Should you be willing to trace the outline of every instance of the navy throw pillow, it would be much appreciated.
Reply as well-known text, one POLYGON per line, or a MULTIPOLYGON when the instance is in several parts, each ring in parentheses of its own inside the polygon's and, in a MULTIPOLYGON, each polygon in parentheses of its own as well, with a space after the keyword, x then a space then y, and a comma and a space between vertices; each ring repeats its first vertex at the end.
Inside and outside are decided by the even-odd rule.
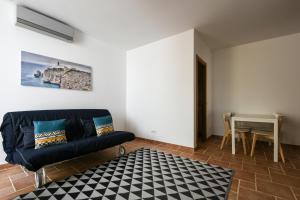
POLYGON ((81 119, 81 122, 83 131, 83 135, 85 138, 95 136, 97 135, 96 132, 95 126, 93 120, 85 120, 81 119))
POLYGON ((22 134, 23 132, 23 147, 26 148, 34 148, 35 146, 34 131, 34 127, 32 126, 28 126, 22 127, 21 125, 20 130, 22 134))
POLYGON ((76 120, 72 118, 73 119, 66 119, 65 121, 65 125, 66 135, 67 141, 71 141, 77 138, 78 138, 78 131, 80 134, 80 128, 81 128, 80 124, 78 125, 76 124, 76 120))

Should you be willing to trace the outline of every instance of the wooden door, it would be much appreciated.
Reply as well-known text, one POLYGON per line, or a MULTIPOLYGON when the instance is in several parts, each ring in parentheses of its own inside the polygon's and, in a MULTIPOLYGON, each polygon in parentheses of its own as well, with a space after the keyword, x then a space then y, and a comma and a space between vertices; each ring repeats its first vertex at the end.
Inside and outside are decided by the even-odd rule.
POLYGON ((206 80, 207 80, 206 73, 206 63, 198 56, 196 56, 196 121, 197 143, 206 141, 207 137, 207 122, 206 93, 206 85, 207 87, 206 80))

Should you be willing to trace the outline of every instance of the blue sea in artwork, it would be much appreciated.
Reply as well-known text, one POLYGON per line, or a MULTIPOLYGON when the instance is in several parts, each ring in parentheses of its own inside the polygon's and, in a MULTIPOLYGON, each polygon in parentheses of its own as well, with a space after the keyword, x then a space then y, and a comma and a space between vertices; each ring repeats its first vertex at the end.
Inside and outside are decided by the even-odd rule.
POLYGON ((44 83, 41 77, 37 78, 34 75, 38 70, 42 72, 49 66, 39 64, 26 62, 22 61, 21 64, 21 84, 25 86, 31 86, 42 87, 55 88, 59 88, 59 85, 47 83, 44 83))

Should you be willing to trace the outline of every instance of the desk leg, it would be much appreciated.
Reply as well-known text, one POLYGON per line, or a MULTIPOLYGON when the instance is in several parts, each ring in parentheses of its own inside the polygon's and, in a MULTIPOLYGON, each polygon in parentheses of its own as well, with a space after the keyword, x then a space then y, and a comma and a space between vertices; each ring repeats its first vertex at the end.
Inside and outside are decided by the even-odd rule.
POLYGON ((278 120, 276 120, 274 124, 274 162, 278 162, 278 149, 279 145, 278 126, 278 120))
POLYGON ((235 154, 235 120, 232 119, 231 126, 232 135, 231 133, 232 136, 232 154, 235 154))

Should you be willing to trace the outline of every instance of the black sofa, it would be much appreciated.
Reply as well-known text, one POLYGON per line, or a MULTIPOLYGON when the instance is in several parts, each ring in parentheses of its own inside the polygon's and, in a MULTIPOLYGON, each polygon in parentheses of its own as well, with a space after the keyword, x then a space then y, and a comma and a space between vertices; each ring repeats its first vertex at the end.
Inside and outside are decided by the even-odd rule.
POLYGON ((72 110, 49 110, 31 111, 11 112, 4 114, 3 122, 0 129, 3 137, 3 148, 7 155, 6 161, 13 164, 19 164, 31 171, 37 171, 46 165, 62 161, 100 150, 118 145, 135 139, 135 137, 133 133, 118 131, 99 137, 95 136, 87 137, 83 137, 83 130, 81 120, 88 120, 97 117, 110 115, 109 110, 93 109, 76 109, 72 110), (32 126, 34 121, 40 121, 55 120, 58 119, 67 119, 69 122, 68 127, 70 134, 67 135, 68 143, 64 144, 55 145, 39 149, 32 148, 28 149, 23 148, 23 135, 20 130, 20 127, 28 126, 32 126))

